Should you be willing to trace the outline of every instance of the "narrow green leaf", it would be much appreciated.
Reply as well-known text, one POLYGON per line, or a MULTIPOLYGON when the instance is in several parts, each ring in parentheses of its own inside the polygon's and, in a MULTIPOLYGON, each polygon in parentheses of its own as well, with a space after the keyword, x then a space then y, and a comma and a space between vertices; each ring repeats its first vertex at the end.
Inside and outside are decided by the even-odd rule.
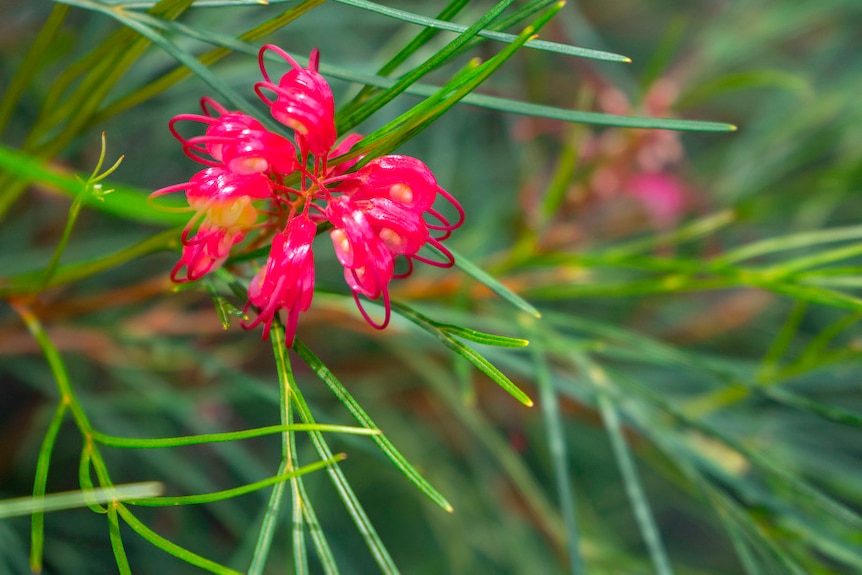
MULTIPOLYGON (((179 66, 131 92, 110 103, 95 114, 92 120, 92 124, 99 124, 123 111, 128 110, 144 102, 161 93, 192 74, 191 70, 183 66, 179 66)), ((273 33, 282 28, 309 10, 326 0, 305 0, 298 5, 252 28, 238 36, 239 41, 250 42, 273 33)), ((211 66, 231 53, 231 50, 223 46, 219 46, 202 55, 198 59, 203 65, 211 66)), ((192 7, 202 4, 199 0, 192 7)), ((229 37, 232 42, 234 37, 229 37)))
MULTIPOLYGON (((629 116, 620 116, 595 112, 568 110, 556 107, 517 101, 504 98, 469 93, 473 89, 469 89, 458 101, 484 108, 505 112, 577 123, 629 128, 663 129, 684 131, 721 132, 734 132, 737 128, 733 125, 725 123, 667 118, 652 118, 629 116)), ((191 37, 238 52, 256 56, 258 51, 258 47, 228 36, 199 29, 194 29, 172 22, 148 18, 147 23, 152 26, 191 37)), ((386 89, 395 85, 396 80, 370 74, 366 74, 323 63, 319 66, 321 73, 342 80, 386 89)), ((415 83, 403 91, 408 94, 426 97, 434 95, 441 88, 419 83, 415 83)), ((301 64, 308 61, 306 57, 291 54, 301 64)), ((239 108, 249 112, 254 109, 239 108)), ((203 77, 203 81, 208 81, 208 77, 203 77)))
MULTIPOLYGON (((431 28, 423 28, 418 34, 383 65, 379 68, 377 75, 381 77, 387 77, 438 34, 438 30, 431 28)), ((372 86, 365 86, 354 98, 339 110, 339 114, 349 114, 376 92, 372 86)), ((468 4, 471 0, 451 0, 440 12, 436 18, 440 20, 449 21, 468 4)))
MULTIPOLYGON (((739 560, 745 572, 749 575, 762 575, 762 572, 756 562, 756 560, 742 530, 734 521, 725 510, 718 508, 716 511, 730 539, 739 560)), ((718 505, 713 504, 715 508, 718 505)))
POLYGON ((857 289, 862 288, 862 268, 858 268, 854 270, 854 275, 846 276, 839 274, 837 269, 833 268, 809 272, 804 272, 796 276, 799 282, 806 285, 828 288, 834 288, 857 289))
POLYGON ((523 404, 529 407, 533 405, 533 401, 497 368, 481 355, 454 338, 436 326, 432 320, 400 302, 391 301, 391 308, 435 337, 451 350, 471 363, 511 395, 523 404))
MULTIPOLYGON (((82 449, 79 464, 79 484, 82 489, 82 493, 86 495, 95 489, 95 487, 90 473, 93 453, 92 446, 88 441, 82 449)), ((88 508, 95 513, 102 514, 107 513, 107 509, 99 504, 95 499, 88 497, 85 502, 88 508)), ((106 485, 102 488, 110 488, 110 485, 106 485)))
MULTIPOLYGON (((131 261, 145 255, 166 249, 179 242, 179 230, 174 229, 156 234, 134 245, 103 257, 59 266, 46 287, 65 285, 97 274, 114 268, 125 262, 131 261)), ((8 278, 0 278, 0 297, 7 297, 12 295, 36 293, 42 289, 42 280, 45 274, 40 270, 33 272, 27 272, 8 278)))
POLYGON ((469 63, 445 85, 418 106, 397 118, 374 133, 367 136, 367 140, 372 140, 381 133, 386 134, 387 143, 375 145, 375 154, 387 153, 405 141, 413 137, 423 130, 452 107, 470 94, 516 53, 539 30, 550 21, 562 7, 564 3, 557 3, 542 14, 529 26, 524 29, 513 42, 487 61, 480 64, 469 63))
POLYGON ((410 367, 416 377, 425 382, 445 403, 445 407, 482 446, 497 463, 512 483, 524 504, 531 510, 532 515, 544 525, 543 531, 560 547, 565 545, 565 525, 559 514, 558 509, 548 497, 546 488, 538 482, 522 456, 514 450, 510 442, 494 423, 488 420, 480 409, 466 405, 452 380, 453 375, 438 363, 430 359, 427 355, 414 353, 403 346, 388 345, 390 352, 398 357, 405 365, 410 367))
MULTIPOLYGON (((405 22, 416 24, 429 28, 459 33, 463 33, 468 27, 444 20, 426 17, 418 14, 385 6, 364 0, 335 0, 338 2, 396 19, 405 22)), ((578 47, 546 41, 535 40, 526 44, 527 47, 551 52, 604 61, 627 63, 632 59, 622 55, 604 51, 578 47)), ((253 0, 196 0, 194 7, 210 7, 256 3, 277 4, 296 0, 272 0, 257 2, 253 0)), ((485 38, 510 44, 517 36, 490 30, 481 30, 478 35, 485 38)), ((120 5, 126 10, 148 8, 154 5, 154 1, 142 1, 138 2, 102 2, 107 5, 120 5)))
POLYGON ((760 70, 748 70, 720 76, 698 84, 681 95, 674 106, 678 109, 683 109, 701 104, 707 100, 732 91, 762 88, 773 88, 795 93, 805 97, 814 96, 814 90, 812 86, 803 75, 797 72, 790 72, 774 69, 762 69, 760 70))
POLYGON ((28 497, 0 500, 0 519, 18 516, 42 514, 49 512, 85 507, 92 502, 102 503, 154 497, 162 493, 164 489, 163 484, 156 482, 142 482, 138 483, 122 484, 107 488, 97 488, 90 490, 81 490, 39 495, 28 497))
POLYGON ((791 406, 799 410, 813 413, 830 421, 858 428, 862 427, 862 413, 853 412, 843 408, 829 405, 803 397, 784 389, 776 388, 771 388, 764 391, 765 395, 787 405, 791 406))
POLYGON ((782 276, 794 274, 812 268, 857 256, 862 254, 862 242, 801 257, 775 265, 763 271, 764 273, 773 274, 782 276))
MULTIPOLYGON (((284 481, 275 484, 268 500, 248 570, 246 575, 261 575, 264 571, 271 547, 282 510, 286 485, 284 481)), ((286 471, 287 465, 283 464, 279 467, 278 474, 282 476, 286 471)))
POLYGON ((777 252, 795 249, 808 248, 825 243, 862 239, 862 226, 847 226, 821 230, 816 230, 779 236, 748 244, 730 251, 712 260, 714 263, 729 264, 777 252))
POLYGON ((131 575, 131 569, 125 551, 121 535, 117 510, 117 506, 111 504, 108 508, 109 533, 111 544, 114 556, 120 575, 131 575))
POLYGON ((234 570, 198 555, 162 537, 147 527, 121 503, 117 508, 119 514, 130 527, 151 544, 190 564, 220 575, 243 575, 238 571, 234 570))
POLYGON ((427 60, 395 81, 393 85, 364 104, 354 111, 348 114, 340 113, 337 119, 337 124, 340 132, 357 125, 369 117, 377 110, 392 100, 429 72, 448 60, 497 17, 511 4, 512 0, 500 0, 493 8, 489 10, 477 21, 444 47, 439 50, 427 60))
MULTIPOLYGON (((560 506, 560 511, 566 527, 566 548, 568 553, 569 571, 572 575, 584 575, 586 571, 580 548, 580 532, 577 519, 575 499, 572 494, 572 484, 566 442, 557 394, 552 381, 548 359, 540 348, 534 346, 532 355, 543 418, 551 459, 554 481, 560 506)), ((539 337, 539 333, 536 329, 534 337, 539 337)))
MULTIPOLYGON (((47 480, 53 448, 61 426, 65 416, 67 405, 61 401, 56 408, 41 444, 38 456, 33 491, 33 498, 38 503, 44 501, 47 480)), ((44 546, 44 512, 36 509, 32 511, 31 528, 31 541, 30 562, 31 570, 35 573, 41 572, 44 546)))
MULTIPOLYGON (((702 132, 733 132, 737 130, 736 126, 727 123, 669 118, 654 118, 631 116, 622 116, 588 111, 570 110, 544 105, 517 101, 505 98, 476 94, 463 97, 462 102, 483 108, 522 115, 552 119, 570 122, 612 127, 656 129, 702 132)), ((433 90, 415 86, 409 93, 419 95, 428 95, 433 90)))
POLYGON ((593 385, 604 425, 609 437, 615 460, 623 478, 627 494, 639 528, 644 539, 655 569, 659 575, 671 575, 673 571, 647 498, 642 486, 633 457, 629 449, 623 433, 621 419, 617 408, 608 392, 611 383, 605 371, 583 354, 574 353, 572 357, 580 367, 585 376, 593 385))
POLYGON ((132 499, 127 502, 132 505, 151 507, 163 507, 209 503, 228 499, 256 491, 288 480, 294 477, 307 474, 330 466, 345 459, 346 455, 342 453, 334 455, 324 460, 303 466, 291 471, 262 480, 226 490, 205 494, 171 497, 150 497, 146 499, 132 499))
POLYGON ((26 55, 15 74, 4 90, 3 96, 0 100, 0 134, 1 136, 12 114, 22 95, 31 84, 40 68, 40 64, 60 31, 68 11, 68 6, 55 5, 39 31, 38 35, 31 43, 26 55))
POLYGON ((646 422, 641 421, 641 426, 650 434, 654 441, 672 457, 677 465, 693 483, 697 485, 712 504, 733 542, 739 558, 746 570, 753 575, 780 572, 796 575, 806 575, 806 573, 793 558, 776 543, 773 538, 774 534, 764 529, 758 521, 734 499, 718 488, 688 461, 688 454, 682 453, 674 444, 673 440, 667 440, 662 437, 666 434, 657 435, 654 424, 643 427, 646 422), (762 571, 749 551, 748 540, 763 554, 770 553, 782 564, 779 571, 776 566, 770 565, 762 571))
MULTIPOLYGON (((297 353, 342 403, 358 423, 369 428, 377 427, 368 414, 336 377, 314 354, 303 342, 297 338, 294 343, 294 349, 297 353)), ((448 512, 454 511, 451 504, 417 471, 397 449, 385 435, 381 434, 371 436, 381 450, 400 471, 424 494, 432 501, 448 512)))
MULTIPOLYGON (((460 33, 466 32, 467 27, 450 22, 423 16, 413 13, 381 5, 365 0, 334 0, 337 2, 359 8, 403 21, 431 28, 460 33)), ((626 63, 631 61, 629 57, 604 51, 581 48, 552 42, 533 40, 524 45, 527 47, 579 57, 605 61, 626 63)), ((515 35, 484 29, 479 31, 476 35, 492 40, 510 43, 516 40, 515 35)))
MULTIPOLYGON (((294 484, 292 491, 292 514, 293 554, 295 571, 297 575, 308 575, 309 571, 308 555, 305 540, 305 531, 303 507, 304 502, 301 493, 294 484)), ((292 448, 296 452, 295 441, 295 436, 291 436, 292 448)))
POLYGON ((435 326, 441 330, 466 340, 485 345, 498 347, 517 348, 522 348, 528 346, 530 341, 520 338, 514 338, 485 333, 470 329, 449 324, 443 324, 438 322, 434 322, 435 326))
MULTIPOLYGON (((437 36, 438 30, 431 28, 423 28, 418 34, 382 66, 377 72, 378 76, 387 76, 396 70, 399 66, 405 62, 423 46, 437 36)), ((441 10, 436 19, 448 22, 453 18, 470 3, 470 0, 450 0, 450 2, 441 10)))
MULTIPOLYGON (((692 449, 689 443, 679 440, 679 432, 674 422, 657 418, 641 409, 632 409, 627 413, 637 424, 639 430, 644 434, 672 460, 674 464, 707 498, 715 508, 725 528, 735 541, 742 534, 749 539, 756 549, 764 553, 772 553, 781 564, 781 570, 774 566, 764 569, 763 573, 790 573, 796 575, 802 575, 806 573, 793 558, 775 542, 775 530, 766 530, 754 513, 748 512, 737 499, 727 495, 725 487, 717 488, 714 484, 716 472, 725 479, 732 480, 713 467, 707 467, 706 472, 702 468, 709 464, 701 453, 692 449), (656 425, 663 421, 666 425, 656 425)), ((748 556, 747 547, 743 542, 743 547, 736 546, 742 562, 755 573, 761 572, 748 556)))
MULTIPOLYGON (((381 570, 387 574, 395 574, 399 572, 390 554, 383 543, 346 478, 338 466, 329 466, 327 470, 339 496, 352 518, 360 534, 368 547, 381 570)), ((331 457, 331 451, 321 434, 317 432, 311 432, 312 443, 322 458, 331 457)), ((294 390, 294 399, 301 417, 304 421, 313 422, 313 417, 299 390, 294 390)))
MULTIPOLYGON (((211 87, 220 97, 232 107, 245 111, 267 125, 273 125, 273 120, 259 113, 247 100, 190 53, 171 40, 156 32, 153 26, 159 27, 168 22, 145 13, 131 12, 115 9, 95 3, 90 0, 58 0, 65 3, 94 10, 105 14, 117 20, 140 34, 158 46, 188 68, 211 87)), ((186 28, 180 24, 173 23, 173 27, 186 28)))
MULTIPOLYGON (((249 569, 249 575, 260 575, 264 571, 279 520, 282 513, 285 483, 281 482, 275 485, 270 495, 259 532, 249 569)), ((280 329, 280 322, 276 322, 270 330, 271 343, 274 347, 279 386, 279 415, 282 426, 292 425, 294 421, 290 392, 292 377, 292 369, 289 362, 289 358, 278 341, 280 329)), ((278 474, 285 474, 296 466, 295 434, 285 430, 282 434, 282 457, 279 467, 278 474)), ((294 557, 304 554, 304 550, 294 549, 294 557)), ((292 479, 291 487, 296 497, 295 484, 292 479)))
POLYGON ((818 333, 801 353, 795 363, 802 365, 812 365, 816 364, 817 358, 823 355, 829 343, 839 336, 843 332, 858 323, 862 318, 862 313, 852 313, 836 321, 818 333))
POLYGON ((794 306, 784 324, 766 354, 758 371, 758 379, 763 379, 768 377, 776 371, 780 360, 787 350, 795 335, 801 322, 807 308, 807 303, 797 301, 794 306))
POLYGON ((312 424, 296 423, 285 425, 276 425, 240 431, 165 438, 130 438, 113 436, 94 431, 93 439, 101 444, 113 447, 128 448, 163 448, 219 442, 234 441, 290 431, 314 431, 377 436, 381 431, 373 428, 357 427, 329 424, 312 424))
POLYGON ((302 502, 303 519, 306 524, 323 570, 326 575, 337 575, 339 570, 331 548, 328 542, 323 528, 312 505, 311 501, 306 491, 302 480, 298 478, 297 483, 299 497, 302 502))
POLYGON ((763 551, 770 553, 775 557, 780 565, 769 565, 764 572, 769 573, 781 572, 796 575, 808 575, 807 571, 802 567, 798 563, 788 552, 781 548, 765 529, 734 501, 721 492, 710 485, 709 490, 713 500, 720 500, 722 504, 722 509, 730 516, 730 520, 735 522, 743 527, 747 536, 757 542, 763 551))
MULTIPOLYGON (((460 269, 490 289, 495 293, 515 307, 537 318, 541 317, 541 313, 531 304, 518 295, 513 292, 499 281, 489 274, 480 268, 470 260, 454 250, 450 247, 449 249, 455 260, 455 265, 460 269)), ((434 248, 441 256, 442 253, 434 248)))
MULTIPOLYGON (((326 468, 331 480, 353 521, 375 560, 382 571, 387 574, 397 574, 399 571, 385 545, 380 538, 346 478, 338 465, 333 465, 326 468)), ((293 379, 292 371, 286 371, 287 375, 290 380, 291 397, 301 418, 305 423, 314 424, 315 420, 301 392, 293 379)), ((270 332, 277 361, 289 366, 287 358, 288 351, 285 344, 284 329, 275 328, 270 332)), ((321 459, 327 459, 332 457, 332 452, 323 436, 319 432, 311 431, 310 435, 312 443, 321 459)))
POLYGON ((727 435, 713 425, 691 416, 687 411, 672 404, 654 392, 648 387, 629 380, 626 385, 635 387, 637 392, 677 420, 722 443, 747 458, 750 462, 763 470, 775 480, 797 495, 809 505, 818 510, 826 516, 839 520, 850 528, 862 530, 862 515, 810 483, 802 479, 771 459, 767 453, 749 448, 741 442, 727 435))
POLYGON ((844 293, 815 286, 801 285, 789 283, 771 282, 760 282, 754 281, 751 285, 764 288, 797 299, 855 311, 862 311, 862 299, 844 293))
MULTIPOLYGON (((23 149, 44 158, 52 157, 68 146, 82 131, 107 95, 149 45, 149 41, 128 29, 122 29, 111 35, 75 65, 69 66, 75 73, 64 75, 68 83, 58 82, 51 88, 38 117, 23 145, 23 149), (75 85, 70 94, 65 94, 70 82, 75 85)), ((27 188, 28 180, 0 174, 0 189, 5 190, 0 196, 0 220, 4 217, 8 210, 27 188)), ((168 20, 176 18, 191 4, 193 0, 163 0, 154 6, 151 12, 168 20)))
POLYGON ((0 169, 17 177, 35 182, 73 198, 83 195, 84 204, 94 209, 129 220, 162 225, 178 225, 186 223, 189 218, 188 212, 167 211, 184 205, 180 202, 160 201, 167 209, 160 209, 148 201, 148 192, 111 182, 102 183, 104 187, 115 189, 112 193, 100 198, 86 192, 78 175, 64 171, 56 167, 46 165, 42 159, 0 144, 0 169))
POLYGON ((644 238, 617 244, 602 251, 603 255, 610 259, 639 255, 650 252, 661 246, 675 245, 710 235, 725 227, 738 221, 738 214, 732 210, 723 210, 685 224, 674 230, 655 234, 651 234, 644 238))
MULTIPOLYGON (((279 0, 195 0, 191 8, 216 8, 240 6, 259 6, 279 3, 279 0)), ((143 1, 105 0, 100 0, 100 3, 109 6, 121 8, 125 10, 135 10, 148 9, 155 5, 155 0, 143 1)), ((294 2, 298 0, 286 0, 284 1, 294 2)))

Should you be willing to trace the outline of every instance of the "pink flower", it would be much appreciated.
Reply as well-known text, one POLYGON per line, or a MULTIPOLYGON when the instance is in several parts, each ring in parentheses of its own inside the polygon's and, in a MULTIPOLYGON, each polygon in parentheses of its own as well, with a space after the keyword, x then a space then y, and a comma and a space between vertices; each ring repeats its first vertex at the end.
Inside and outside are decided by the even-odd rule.
POLYGON ((155 194, 166 193, 167 190, 174 191, 178 189, 186 189, 186 196, 190 206, 200 211, 225 208, 229 208, 229 203, 243 197, 255 199, 266 199, 272 195, 272 182, 264 175, 259 173, 245 174, 237 174, 220 167, 210 167, 195 174, 188 184, 182 184, 159 190, 155 194))
POLYGON ((185 189, 188 204, 196 213, 184 230, 181 238, 183 245, 182 257, 172 271, 171 279, 177 282, 197 280, 224 263, 232 246, 242 241, 247 231, 257 223, 258 211, 252 204, 253 200, 271 197, 272 189, 270 180, 261 174, 237 175, 223 168, 211 167, 199 172, 187 183, 167 187, 153 192, 152 197, 185 189), (191 231, 200 220, 197 234, 190 238, 191 231), (178 276, 184 266, 187 270, 185 279, 178 276))
POLYGON ((286 344, 289 348, 293 343, 300 312, 308 310, 312 302, 314 283, 314 262, 311 244, 316 234, 316 225, 303 213, 289 220, 287 228, 275 236, 270 253, 265 266, 254 276, 249 285, 249 299, 246 309, 252 305, 259 309, 258 317, 247 324, 243 324, 243 328, 250 329, 263 322, 263 338, 267 339, 274 317, 283 309, 287 312, 285 331, 286 344))
POLYGON ((374 223, 377 231, 394 253, 407 256, 412 269, 411 257, 432 265, 448 267, 454 264, 454 259, 441 242, 463 223, 464 213, 459 203, 439 185, 427 165, 415 158, 408 156, 390 155, 374 159, 356 172, 350 175, 338 186, 337 190, 350 195, 353 200, 367 207, 369 216, 374 223), (458 214, 458 220, 452 224, 442 214, 432 207, 439 195, 453 206, 458 214), (430 243, 444 254, 446 261, 442 263, 416 255, 418 251, 426 243, 430 243), (431 237, 429 230, 443 232, 437 237, 431 237), (431 216, 432 222, 425 221, 424 214, 431 216))
POLYGON ((325 213, 334 228, 330 234, 338 260, 345 268, 345 280, 352 291, 358 307, 363 316, 372 326, 381 329, 388 325, 390 314, 388 287, 394 273, 394 262, 392 254, 373 228, 362 208, 346 196, 341 196, 330 201, 325 213), (359 299, 360 294, 373 300, 383 297, 385 316, 381 323, 375 323, 366 312, 359 299))
POLYGON ((214 269, 221 266, 227 258, 233 245, 242 241, 245 236, 245 232, 241 230, 216 227, 204 222, 192 238, 188 238, 184 231, 182 238, 183 248, 181 258, 172 271, 170 276, 172 281, 179 283, 186 281, 196 281, 214 269), (180 277, 180 271, 186 267, 186 278, 180 277))
POLYGON ((389 284, 393 279, 410 275, 414 259, 446 268, 454 264, 454 257, 441 243, 462 223, 465 215, 459 203, 439 185, 427 165, 409 156, 392 155, 375 158, 356 170, 364 155, 328 165, 330 159, 346 155, 362 138, 356 134, 347 135, 337 146, 332 91, 318 71, 318 51, 313 50, 306 69, 277 46, 265 45, 259 52, 259 64, 264 80, 255 84, 255 91, 269 107, 274 118, 293 130, 295 144, 244 113, 229 111, 210 98, 201 99, 202 114, 179 114, 168 125, 190 158, 208 167, 186 182, 158 190, 152 197, 183 190, 194 215, 182 234, 183 252, 170 277, 175 281, 197 280, 226 261, 232 248, 254 230, 260 230, 262 240, 270 229, 283 229, 274 235, 267 263, 251 278, 245 310, 256 307, 258 317, 242 324, 245 329, 263 324, 265 339, 280 310, 286 311, 286 339, 289 347, 293 342, 300 313, 310 308, 314 287, 314 262, 312 246, 319 222, 332 224, 330 236, 347 283, 364 318, 375 328, 384 328, 390 320, 389 284), (275 84, 263 65, 266 51, 277 52, 291 67, 275 84), (382 321, 376 323, 364 309, 361 298, 381 301, 385 311, 382 321), (178 132, 177 124, 187 121, 205 125, 204 134, 186 138, 178 132), (444 198, 458 214, 454 223, 434 207, 437 198, 444 198), (444 261, 418 255, 426 244, 438 249, 444 261), (395 274, 395 260, 400 257, 407 259, 407 272, 395 274))
POLYGON ((201 102, 202 108, 206 115, 184 114, 174 117, 169 124, 170 131, 183 145, 184 152, 192 159, 207 166, 216 167, 223 166, 232 172, 242 175, 272 171, 282 173, 290 173, 298 169, 299 165, 295 148, 291 142, 282 136, 270 132, 259 122, 250 116, 241 112, 229 112, 211 98, 203 98, 201 102), (185 139, 176 129, 176 123, 181 121, 194 121, 208 125, 204 135, 185 139), (209 105, 220 114, 216 117, 210 116, 209 105), (207 158, 204 154, 209 155, 212 159, 207 158))
POLYGON ((264 45, 259 52, 259 65, 265 81, 255 84, 255 90, 258 95, 269 107, 274 118, 295 131, 295 136, 301 151, 307 151, 316 156, 324 156, 329 152, 337 137, 334 119, 334 100, 330 87, 318 71, 319 51, 313 50, 309 59, 309 68, 303 68, 289 55, 279 47, 272 45, 264 45), (267 50, 275 52, 291 65, 291 69, 281 77, 277 85, 271 81, 264 63, 264 56, 267 50), (263 91, 268 90, 276 94, 276 100, 271 100, 263 91))
POLYGON ((672 227, 684 212, 687 206, 687 201, 685 187, 679 178, 671 174, 665 173, 639 173, 630 178, 626 183, 625 190, 641 202, 649 214, 655 226, 659 228, 665 228, 672 227))
MULTIPOLYGON (((673 227, 691 206, 689 200, 690 190, 674 172, 685 156, 679 133, 667 130, 643 130, 627 132, 607 130, 599 135, 587 139, 581 151, 581 157, 591 164, 592 172, 589 182, 590 189, 597 197, 604 198, 626 194, 640 202, 654 227, 662 229, 673 227)), ((671 107, 679 92, 678 84, 668 79, 658 79, 648 90, 640 107, 651 116, 672 117, 671 107)), ((630 115, 633 111, 626 96, 618 90, 611 88, 600 91, 598 102, 604 112, 630 115)))

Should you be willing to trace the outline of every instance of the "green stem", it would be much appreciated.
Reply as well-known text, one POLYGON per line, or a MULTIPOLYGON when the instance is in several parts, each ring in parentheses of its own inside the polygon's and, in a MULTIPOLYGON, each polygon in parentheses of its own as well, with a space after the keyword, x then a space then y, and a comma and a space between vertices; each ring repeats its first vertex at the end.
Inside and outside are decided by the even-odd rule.
MULTIPOLYGON (((61 402, 56 408, 53 416, 42 442, 38 458, 34 482, 33 497, 38 500, 45 496, 46 486, 52 451, 67 409, 67 404, 61 402)), ((41 573, 44 544, 44 511, 40 509, 32 514, 31 527, 31 542, 30 565, 32 573, 41 573)))
MULTIPOLYGON (((249 569, 249 575, 258 575, 263 572, 269 553, 283 503, 285 484, 280 482, 274 488, 270 496, 249 569)), ((287 427, 293 423, 293 417, 290 396, 292 373, 288 352, 284 344, 283 330, 275 323, 269 331, 279 379, 279 411, 282 426, 287 427)), ((293 438, 294 434, 286 429, 282 435, 282 458, 278 473, 285 473, 291 471, 294 466, 295 443, 293 438)), ((294 505, 296 505, 296 486, 292 483, 294 505)))
POLYGON ((0 99, 0 134, 1 136, 17 104, 26 88, 32 81, 39 69, 39 63, 44 59, 47 49, 53 44, 69 10, 69 5, 56 4, 32 44, 14 77, 9 84, 2 99, 0 99))

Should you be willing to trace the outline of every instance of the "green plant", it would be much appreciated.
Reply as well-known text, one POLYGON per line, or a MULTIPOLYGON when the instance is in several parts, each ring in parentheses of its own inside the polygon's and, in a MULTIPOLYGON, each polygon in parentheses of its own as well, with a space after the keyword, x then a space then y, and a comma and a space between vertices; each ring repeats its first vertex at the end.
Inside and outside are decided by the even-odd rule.
POLYGON ((611 17, 611 8, 533 0, 517 6, 452 0, 433 18, 360 0, 286 2, 69 0, 55 5, 11 72, 0 107, 0 241, 4 247, 0 294, 9 305, 1 320, 5 443, 20 451, 0 471, 0 570, 20 573, 29 536, 29 568, 38 572, 243 572, 393 572, 848 573, 861 568, 858 463, 858 278, 861 229, 850 193, 860 181, 859 110, 852 88, 862 73, 858 63, 835 64, 853 45, 854 2, 836 0, 825 7, 730 3, 709 20, 697 6, 675 18, 648 2, 629 7, 637 26, 611 22, 601 33, 613 45, 654 54, 629 74, 624 55, 572 46, 571 36, 600 47, 602 38, 585 24, 611 17), (467 223, 451 238, 456 269, 422 271, 393 291, 393 322, 384 332, 367 331, 338 275, 338 261, 320 249, 316 295, 289 350, 283 325, 273 323, 269 345, 238 329, 249 281, 269 249, 249 242, 218 271, 172 291, 167 277, 187 216, 146 201, 150 191, 189 177, 163 125, 206 93, 267 122, 249 99, 259 44, 275 40, 299 54, 319 45, 324 54, 320 71, 335 87, 339 133, 358 129, 367 135, 345 159, 407 152, 426 161, 467 211, 467 223), (777 56, 752 69, 739 63, 782 42, 806 57, 796 70, 777 56), (665 117, 689 112, 738 120, 745 130, 736 136, 730 124, 665 117), (636 29, 659 30, 669 22, 664 39, 638 43, 636 29), (105 171, 106 140, 126 157, 105 171), (701 132, 682 145, 675 131, 701 132), (65 163, 93 174, 81 179, 65 163), (503 97, 476 92, 482 84, 503 97), (537 32, 563 42, 538 41, 537 32))

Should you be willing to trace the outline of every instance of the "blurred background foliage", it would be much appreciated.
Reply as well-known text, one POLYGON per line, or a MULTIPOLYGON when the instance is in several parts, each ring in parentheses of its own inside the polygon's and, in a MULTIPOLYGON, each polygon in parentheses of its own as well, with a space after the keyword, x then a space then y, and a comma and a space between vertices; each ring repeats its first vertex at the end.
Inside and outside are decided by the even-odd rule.
MULTIPOLYGON (((862 106, 859 99, 862 4, 855 0, 813 2, 584 0, 567 4, 541 32, 541 39, 627 55, 633 63, 604 62, 522 48, 479 89, 480 93, 563 108, 623 115, 703 119, 739 125, 737 133, 686 133, 593 126, 460 104, 397 150, 423 159, 468 212, 468 223, 451 238, 457 252, 538 308, 541 319, 519 310, 462 270, 422 269, 394 286, 393 297, 437 321, 531 341, 524 349, 474 346, 537 402, 524 406, 403 318, 381 333, 368 329, 344 293, 333 257, 318 249, 319 293, 297 332, 398 448, 455 509, 448 514, 417 491, 366 436, 328 434, 329 444, 350 457, 340 466, 395 563, 406 573, 855 573, 862 570, 860 351, 862 216, 862 106)), ((0 294, 39 317, 95 430, 125 437, 169 437, 250 429, 279 424, 278 372, 271 346, 236 324, 224 331, 204 286, 174 292, 167 277, 176 257, 176 231, 156 220, 90 207, 81 208, 53 288, 34 289, 66 227, 71 200, 38 169, 24 177, 13 150, 23 150, 58 174, 90 174, 99 157, 99 132, 107 133, 108 164, 125 155, 109 184, 149 191, 188 179, 193 169, 165 127, 170 116, 196 110, 198 98, 213 89, 193 75, 129 109, 104 110, 177 66, 172 56, 155 46, 142 48, 96 110, 67 110, 51 89, 87 70, 121 62, 85 56, 121 29, 114 17, 71 7, 7 118, 0 199, 0 294), (154 246, 76 276, 62 265, 96 260, 155 239, 154 246), (77 126, 58 123, 33 136, 47 109, 77 126)), ((40 446, 57 404, 57 386, 37 343, 9 305, 0 306, 0 500, 32 494, 40 446)), ((277 474, 282 438, 275 435, 240 441, 159 449, 102 449, 114 482, 161 481, 171 496, 226 490, 277 474)), ((339 105, 347 104, 361 86, 329 76, 326 66, 372 75, 422 28, 341 2, 324 2, 264 38, 302 56, 317 46, 339 105)), ((246 572, 266 513, 268 488, 225 501, 165 508, 135 507, 135 515, 160 536, 220 564, 246 572)), ((44 560, 46 573, 115 573, 118 569, 104 517, 84 508, 46 514, 44 560)), ((322 470, 303 481, 341 573, 370 573, 382 569, 322 470)), ((7 92, 54 4, 4 0, 0 22, 0 86, 7 92)), ((233 36, 300 4, 272 2, 270 6, 195 8, 178 20, 192 28, 233 36)), ((77 490, 82 438, 69 418, 60 427, 47 482, 47 492, 77 490)), ((119 532, 133 573, 199 572, 122 525, 119 532)), ((312 371, 294 356, 294 376, 319 423, 355 424, 349 413, 312 371)), ((0 574, 28 571, 31 518, 0 519, 0 574)), ((236 53, 211 66, 215 76, 248 98, 258 73, 253 57, 236 53)), ((288 501, 267 561, 266 573, 290 572, 295 562, 288 501)), ((492 58, 504 45, 483 41, 421 81, 441 86, 471 57, 492 58)), ((370 133, 421 100, 403 94, 357 127, 370 133)), ((421 63, 455 36, 442 32, 411 57, 401 72, 421 63)), ((445 3, 389 2, 391 6, 433 17, 445 3)), ((456 20, 469 26, 491 7, 470 1, 456 20)), ((319 460, 305 434, 295 433, 300 463, 319 460)), ((180 48, 200 55, 203 45, 182 35, 172 36, 180 48)), ((311 572, 332 568, 309 550, 311 572)))

